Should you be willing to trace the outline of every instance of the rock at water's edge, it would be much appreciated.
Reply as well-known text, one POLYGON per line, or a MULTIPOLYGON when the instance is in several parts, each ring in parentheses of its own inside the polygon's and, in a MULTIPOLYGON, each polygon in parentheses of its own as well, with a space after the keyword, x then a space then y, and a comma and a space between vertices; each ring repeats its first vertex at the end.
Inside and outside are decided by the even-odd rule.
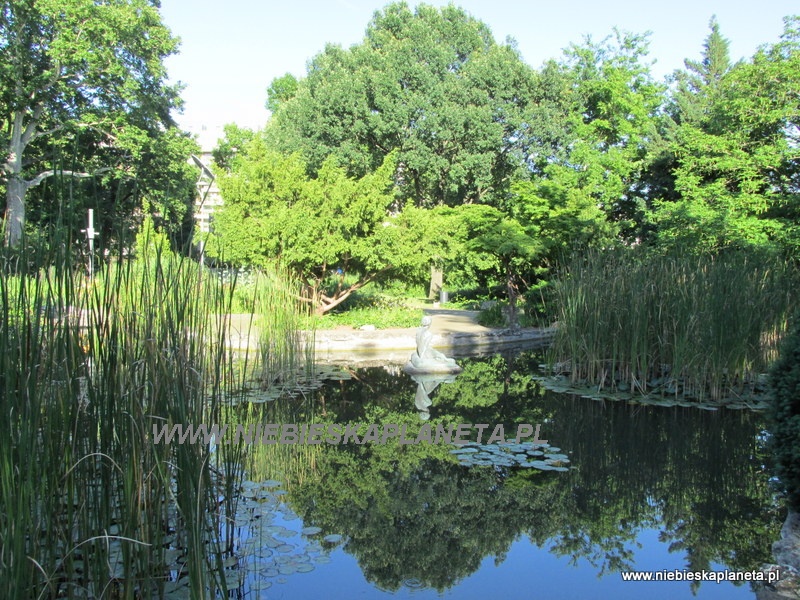
POLYGON ((800 599, 800 513, 790 510, 781 530, 780 539, 774 543, 772 548, 775 564, 762 566, 761 571, 767 573, 779 571, 780 575, 780 581, 770 585, 757 586, 756 593, 757 600, 773 600, 800 599))

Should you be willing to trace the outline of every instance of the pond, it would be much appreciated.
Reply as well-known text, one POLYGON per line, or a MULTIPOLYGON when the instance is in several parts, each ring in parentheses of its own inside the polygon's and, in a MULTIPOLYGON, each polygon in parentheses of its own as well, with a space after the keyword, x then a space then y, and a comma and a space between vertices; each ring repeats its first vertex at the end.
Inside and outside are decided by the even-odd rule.
MULTIPOLYGON (((763 415, 747 411, 669 408, 593 400, 545 391, 533 377, 540 359, 533 351, 459 360, 465 371, 431 393, 430 422, 503 424, 509 433, 520 423, 541 424, 541 437, 565 456, 568 468, 556 471, 496 465, 461 466, 450 444, 251 445, 237 523, 239 540, 232 578, 249 597, 282 598, 328 597, 471 598, 502 597, 561 598, 754 598, 750 583, 703 581, 625 582, 621 574, 633 571, 750 571, 769 561, 771 543, 777 539, 783 517, 769 482, 763 415)), ((397 367, 329 368, 326 384, 291 401, 262 404, 264 423, 395 423, 418 429, 423 426, 414 404, 416 384, 397 367)))

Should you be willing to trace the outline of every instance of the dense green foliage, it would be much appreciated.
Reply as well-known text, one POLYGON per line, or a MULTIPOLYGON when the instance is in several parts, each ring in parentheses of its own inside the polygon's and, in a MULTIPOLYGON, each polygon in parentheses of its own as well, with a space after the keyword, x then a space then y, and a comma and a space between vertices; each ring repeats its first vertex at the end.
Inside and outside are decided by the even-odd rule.
POLYGON ((331 158, 323 164, 315 178, 307 176, 305 162, 297 155, 283 155, 267 148, 260 137, 245 145, 243 154, 235 160, 236 168, 218 178, 220 189, 225 199, 225 206, 215 218, 214 231, 207 244, 206 251, 222 260, 257 267, 268 265, 277 260, 305 285, 306 297, 321 315, 343 302, 351 293, 369 283, 391 274, 396 277, 428 263, 417 247, 418 235, 405 212, 391 214, 395 200, 390 190, 395 163, 393 154, 388 156, 381 168, 358 179, 350 178, 331 158), (249 225, 242 231, 242 223, 249 225))
MULTIPOLYGON (((386 168, 386 157, 394 157, 385 217, 403 215, 420 260, 387 271, 388 277, 417 283, 425 279, 431 265, 445 269, 445 288, 471 287, 506 295, 512 310, 518 297, 549 284, 555 264, 576 251, 612 247, 620 243, 641 243, 667 251, 713 254, 727 249, 762 250, 797 256, 798 141, 799 104, 796 97, 800 55, 797 19, 788 18, 781 41, 761 48, 753 58, 732 65, 720 24, 713 18, 699 59, 688 59, 666 85, 655 81, 650 72, 647 37, 621 32, 597 43, 588 39, 565 50, 564 57, 533 68, 524 63, 512 44, 498 45, 485 25, 461 9, 392 4, 375 14, 361 43, 346 49, 331 45, 310 61, 305 78, 288 74, 271 82, 267 102, 274 115, 261 132, 230 131, 220 145, 218 163, 236 176, 267 160, 263 152, 238 163, 229 151, 251 137, 261 139, 266 151, 300 155, 308 179, 316 179, 323 170, 337 168, 357 180, 386 168)), ((251 242, 249 250, 276 259, 279 253, 251 242)), ((232 252, 227 260, 252 265, 232 252)), ((253 235, 249 228, 240 228, 242 241, 253 235)), ((364 240, 373 235, 366 223, 364 240)))
POLYGON ((99 243, 108 246, 136 227, 133 217, 141 210, 143 198, 148 200, 155 217, 186 242, 191 231, 191 212, 196 174, 186 163, 196 146, 188 136, 174 129, 169 110, 179 106, 178 88, 167 85, 163 61, 177 50, 177 41, 162 23, 157 3, 150 0, 127 0, 123 2, 96 2, 92 0, 17 0, 0 2, 0 144, 3 154, 1 182, 6 196, 6 243, 17 245, 27 225, 68 227, 74 237, 85 224, 86 208, 96 208, 96 228, 102 233, 99 243), (53 187, 41 185, 59 179, 53 187))
POLYGON ((296 82, 284 76, 271 84, 269 104, 275 111, 265 133, 276 150, 302 153, 315 173, 330 155, 352 175, 360 176, 379 167, 390 152, 397 152, 397 188, 402 198, 419 206, 500 201, 521 164, 520 141, 525 124, 524 111, 529 103, 533 74, 512 46, 496 44, 485 24, 453 5, 440 9, 420 4, 415 10, 397 2, 376 13, 368 26, 363 42, 347 50, 331 45, 310 61, 307 76, 296 82))
POLYGON ((800 321, 796 320, 791 333, 783 343, 779 358, 772 367, 770 374, 770 382, 773 393, 770 430, 772 434, 771 445, 775 461, 776 471, 791 506, 795 511, 800 510, 800 321))
POLYGON ((797 150, 800 133, 800 104, 796 92, 800 84, 800 19, 786 19, 785 31, 780 42, 760 49, 752 59, 728 68, 716 25, 708 39, 702 65, 695 65, 694 96, 681 87, 677 95, 678 123, 670 148, 674 197, 655 200, 653 216, 658 241, 663 244, 713 251, 725 248, 776 248, 796 254, 798 244, 797 207, 800 161, 797 150))

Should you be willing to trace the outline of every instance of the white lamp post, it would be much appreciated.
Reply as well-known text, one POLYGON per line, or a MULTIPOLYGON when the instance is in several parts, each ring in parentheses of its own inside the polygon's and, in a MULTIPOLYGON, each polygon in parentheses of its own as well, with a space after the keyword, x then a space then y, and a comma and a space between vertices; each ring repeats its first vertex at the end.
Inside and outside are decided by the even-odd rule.
POLYGON ((90 277, 93 277, 94 273, 94 238, 98 236, 98 232, 94 228, 94 220, 93 209, 88 209, 88 227, 84 231, 86 234, 88 240, 90 264, 90 277))

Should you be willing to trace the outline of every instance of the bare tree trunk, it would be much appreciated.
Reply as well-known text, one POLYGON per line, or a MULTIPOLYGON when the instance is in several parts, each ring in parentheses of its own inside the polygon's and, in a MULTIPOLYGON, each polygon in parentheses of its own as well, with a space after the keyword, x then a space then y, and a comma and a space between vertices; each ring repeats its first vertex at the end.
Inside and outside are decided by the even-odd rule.
POLYGON ((516 279, 509 266, 507 269, 507 291, 509 302, 509 325, 512 330, 515 330, 519 327, 517 305, 517 300, 519 296, 519 288, 516 279))
POLYGON ((23 153, 35 130, 36 119, 41 115, 41 108, 37 107, 29 123, 25 124, 23 111, 18 110, 14 112, 10 138, 8 146, 3 150, 7 150, 6 162, 2 166, 7 176, 6 208, 5 217, 5 245, 15 247, 21 242, 25 221, 25 196, 30 184, 24 180, 22 175, 23 161, 23 153))
POLYGON ((25 218, 25 206, 24 201, 27 188, 26 182, 22 180, 20 176, 16 175, 12 175, 8 180, 7 185, 6 203, 5 224, 5 242, 7 246, 16 246, 21 242, 25 218))

